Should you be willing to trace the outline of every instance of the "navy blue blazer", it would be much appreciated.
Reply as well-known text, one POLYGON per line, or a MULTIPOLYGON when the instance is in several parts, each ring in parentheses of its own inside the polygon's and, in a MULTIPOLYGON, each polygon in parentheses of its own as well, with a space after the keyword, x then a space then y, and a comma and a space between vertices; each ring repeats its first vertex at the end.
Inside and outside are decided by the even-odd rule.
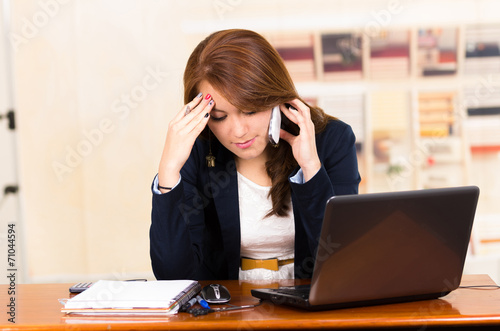
MULTIPOLYGON (((153 271, 157 279, 185 279, 208 280, 238 279, 240 260, 240 230, 237 175, 233 155, 215 139, 212 142, 212 151, 216 159, 214 168, 207 168, 205 158, 208 153, 208 142, 199 138, 195 143, 190 156, 181 171, 181 181, 174 189, 165 194, 153 193, 152 206, 152 221, 150 229, 150 253, 153 271)), ((295 278, 311 278, 326 202, 331 197, 335 195, 357 194, 360 177, 358 170, 354 134, 350 126, 341 121, 335 120, 329 123, 324 131, 316 135, 316 144, 322 167, 315 176, 305 183, 299 184, 290 181, 293 210, 295 222, 295 278)), ((289 177, 296 174, 298 167, 289 177)))

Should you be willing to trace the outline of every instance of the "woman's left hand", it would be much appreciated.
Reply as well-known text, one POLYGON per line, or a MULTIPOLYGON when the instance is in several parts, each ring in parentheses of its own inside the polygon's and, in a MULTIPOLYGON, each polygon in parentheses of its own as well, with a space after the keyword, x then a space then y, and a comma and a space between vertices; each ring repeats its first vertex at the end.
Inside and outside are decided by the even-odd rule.
POLYGON ((318 156, 315 141, 315 128, 311 118, 310 109, 304 103, 297 99, 295 99, 289 102, 292 107, 288 109, 285 105, 280 105, 280 108, 283 113, 289 120, 298 125, 300 129, 300 133, 296 136, 282 129, 280 132, 280 138, 288 142, 292 148, 292 150, 294 157, 303 171, 304 179, 306 182, 314 176, 322 166, 318 156))

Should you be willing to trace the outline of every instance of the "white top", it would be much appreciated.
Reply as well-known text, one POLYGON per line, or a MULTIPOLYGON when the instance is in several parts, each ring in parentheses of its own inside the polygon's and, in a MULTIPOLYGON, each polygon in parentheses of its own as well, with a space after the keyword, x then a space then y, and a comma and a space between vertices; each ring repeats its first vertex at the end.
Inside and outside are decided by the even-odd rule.
MULTIPOLYGON (((241 239, 241 257, 260 259, 278 258, 278 260, 290 259, 294 257, 294 243, 295 233, 293 212, 291 212, 285 217, 272 216, 264 218, 265 216, 272 208, 272 203, 270 197, 268 198, 270 187, 261 186, 251 181, 238 173, 238 185, 241 239)), ((278 271, 274 271, 260 268, 242 271, 240 267, 239 276, 239 280, 260 279, 294 279, 294 263, 285 265, 280 266, 278 271)))
MULTIPOLYGON (((257 259, 276 258, 280 260, 294 258, 294 241, 295 233, 293 213, 286 217, 280 217, 272 216, 267 218, 263 218, 272 207, 272 201, 267 197, 271 187, 259 186, 238 173, 238 184, 241 234, 241 256, 244 257, 257 259)), ((279 271, 275 271, 264 269, 255 269, 242 271, 240 267, 239 276, 239 280, 266 279, 294 279, 294 264, 292 263, 279 267, 279 271)), ((300 168, 296 174, 289 181, 299 184, 305 183, 302 170, 300 168)), ((158 188, 158 175, 154 177, 153 190, 154 194, 167 194, 170 192, 162 193, 158 188)), ((180 177, 178 181, 174 188, 182 181, 180 177)))

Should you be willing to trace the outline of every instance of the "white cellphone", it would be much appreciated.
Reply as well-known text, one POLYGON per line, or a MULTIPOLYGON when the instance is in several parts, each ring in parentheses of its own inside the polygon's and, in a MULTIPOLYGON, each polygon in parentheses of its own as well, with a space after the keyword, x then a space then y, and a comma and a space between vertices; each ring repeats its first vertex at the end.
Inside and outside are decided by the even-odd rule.
POLYGON ((275 107, 272 110, 268 132, 269 140, 273 145, 277 145, 279 141, 280 136, 281 118, 281 113, 279 105, 275 107))

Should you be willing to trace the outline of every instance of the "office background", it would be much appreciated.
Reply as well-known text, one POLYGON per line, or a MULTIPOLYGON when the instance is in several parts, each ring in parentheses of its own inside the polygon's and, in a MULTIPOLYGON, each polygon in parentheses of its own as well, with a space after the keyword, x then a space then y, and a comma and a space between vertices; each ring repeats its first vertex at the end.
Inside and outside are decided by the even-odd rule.
POLYGON ((499 283, 500 275, 500 133, 500 4, 493 0, 415 0, 331 1, 209 0, 205 1, 157 0, 3 0, 1 22, 2 46, 0 54, 0 195, 0 259, 6 271, 8 254, 13 252, 20 282, 66 282, 103 279, 153 278, 149 261, 150 185, 156 172, 168 122, 182 105, 182 75, 187 57, 198 42, 212 31, 237 27, 253 29, 265 35, 280 51, 296 80, 299 91, 305 98, 353 125, 358 139, 360 171, 363 178, 361 193, 471 184, 480 186, 481 194, 466 273, 487 273, 499 283), (15 109, 16 129, 9 129, 7 112, 15 109), (7 240, 9 226, 16 234, 14 251, 7 240))

